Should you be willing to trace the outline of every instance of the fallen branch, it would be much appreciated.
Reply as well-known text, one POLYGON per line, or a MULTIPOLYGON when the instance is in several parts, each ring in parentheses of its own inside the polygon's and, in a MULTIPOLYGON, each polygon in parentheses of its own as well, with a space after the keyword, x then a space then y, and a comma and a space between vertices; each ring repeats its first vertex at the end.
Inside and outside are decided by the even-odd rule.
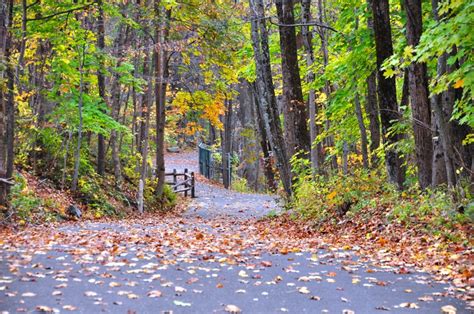
POLYGON ((11 179, 4 178, 0 178, 0 182, 13 186, 15 184, 13 180, 11 179))

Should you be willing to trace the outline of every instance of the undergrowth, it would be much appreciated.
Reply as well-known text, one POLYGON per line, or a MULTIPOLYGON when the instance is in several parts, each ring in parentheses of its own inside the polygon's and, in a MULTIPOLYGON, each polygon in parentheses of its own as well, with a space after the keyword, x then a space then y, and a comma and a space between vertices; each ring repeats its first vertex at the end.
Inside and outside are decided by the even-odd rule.
POLYGON ((418 228, 429 234, 441 235, 453 241, 466 241, 456 231, 456 226, 466 226, 474 222, 474 201, 467 184, 459 186, 456 191, 447 192, 446 187, 422 191, 415 185, 401 192, 387 182, 382 170, 353 169, 350 174, 345 175, 339 172, 326 175, 313 174, 305 165, 304 161, 293 161, 293 168, 298 174, 295 180, 293 200, 290 204, 295 218, 314 222, 314 226, 333 225, 346 221, 363 224, 382 216, 382 224, 398 224, 408 228, 418 228))

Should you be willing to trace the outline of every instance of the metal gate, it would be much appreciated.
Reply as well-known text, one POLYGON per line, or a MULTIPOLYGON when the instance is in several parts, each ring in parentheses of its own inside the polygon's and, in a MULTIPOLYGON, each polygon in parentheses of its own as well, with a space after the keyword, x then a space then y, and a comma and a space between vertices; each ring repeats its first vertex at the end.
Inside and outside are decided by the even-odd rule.
POLYGON ((205 144, 201 143, 198 147, 199 147, 199 170, 202 175, 209 179, 211 178, 211 173, 210 169, 211 165, 211 151, 205 144))
POLYGON ((202 175, 211 180, 222 182, 224 173, 226 172, 229 178, 229 185, 232 181, 232 171, 231 154, 228 154, 227 159, 227 163, 224 165, 222 161, 223 159, 221 150, 212 150, 212 148, 208 146, 203 143, 198 145, 199 151, 199 170, 202 175), (220 154, 220 163, 213 158, 213 154, 220 154))

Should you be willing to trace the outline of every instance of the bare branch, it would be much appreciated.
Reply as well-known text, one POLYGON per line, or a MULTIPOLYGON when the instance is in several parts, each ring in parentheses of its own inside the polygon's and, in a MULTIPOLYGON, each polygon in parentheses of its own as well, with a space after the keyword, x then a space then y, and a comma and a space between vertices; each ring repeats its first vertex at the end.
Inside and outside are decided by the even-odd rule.
POLYGON ((14 181, 11 179, 4 178, 0 178, 0 182, 5 183, 3 184, 14 185, 14 181))
POLYGON ((94 4, 95 3, 90 3, 83 6, 74 8, 68 10, 57 12, 53 14, 47 16, 43 16, 34 18, 31 18, 27 19, 27 21, 31 21, 44 20, 52 18, 59 15, 67 14, 80 10, 87 8, 94 4))
POLYGON ((283 24, 276 22, 275 22, 270 18, 268 18, 268 19, 271 24, 283 27, 289 27, 308 26, 315 26, 333 31, 333 32, 340 33, 339 31, 332 27, 328 25, 318 22, 314 21, 310 21, 306 23, 301 23, 287 24, 283 24))

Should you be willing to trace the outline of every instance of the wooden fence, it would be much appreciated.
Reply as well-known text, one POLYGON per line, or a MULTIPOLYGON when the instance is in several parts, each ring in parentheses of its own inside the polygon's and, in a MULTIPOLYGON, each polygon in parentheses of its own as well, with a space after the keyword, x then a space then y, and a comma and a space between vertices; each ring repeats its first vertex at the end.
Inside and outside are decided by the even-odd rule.
POLYGON ((173 192, 178 193, 183 193, 187 197, 189 193, 191 197, 194 198, 196 197, 195 192, 195 177, 194 172, 190 172, 185 168, 183 173, 178 173, 175 168, 172 173, 165 173, 165 178, 170 176, 172 181, 165 182, 172 187, 173 192))

